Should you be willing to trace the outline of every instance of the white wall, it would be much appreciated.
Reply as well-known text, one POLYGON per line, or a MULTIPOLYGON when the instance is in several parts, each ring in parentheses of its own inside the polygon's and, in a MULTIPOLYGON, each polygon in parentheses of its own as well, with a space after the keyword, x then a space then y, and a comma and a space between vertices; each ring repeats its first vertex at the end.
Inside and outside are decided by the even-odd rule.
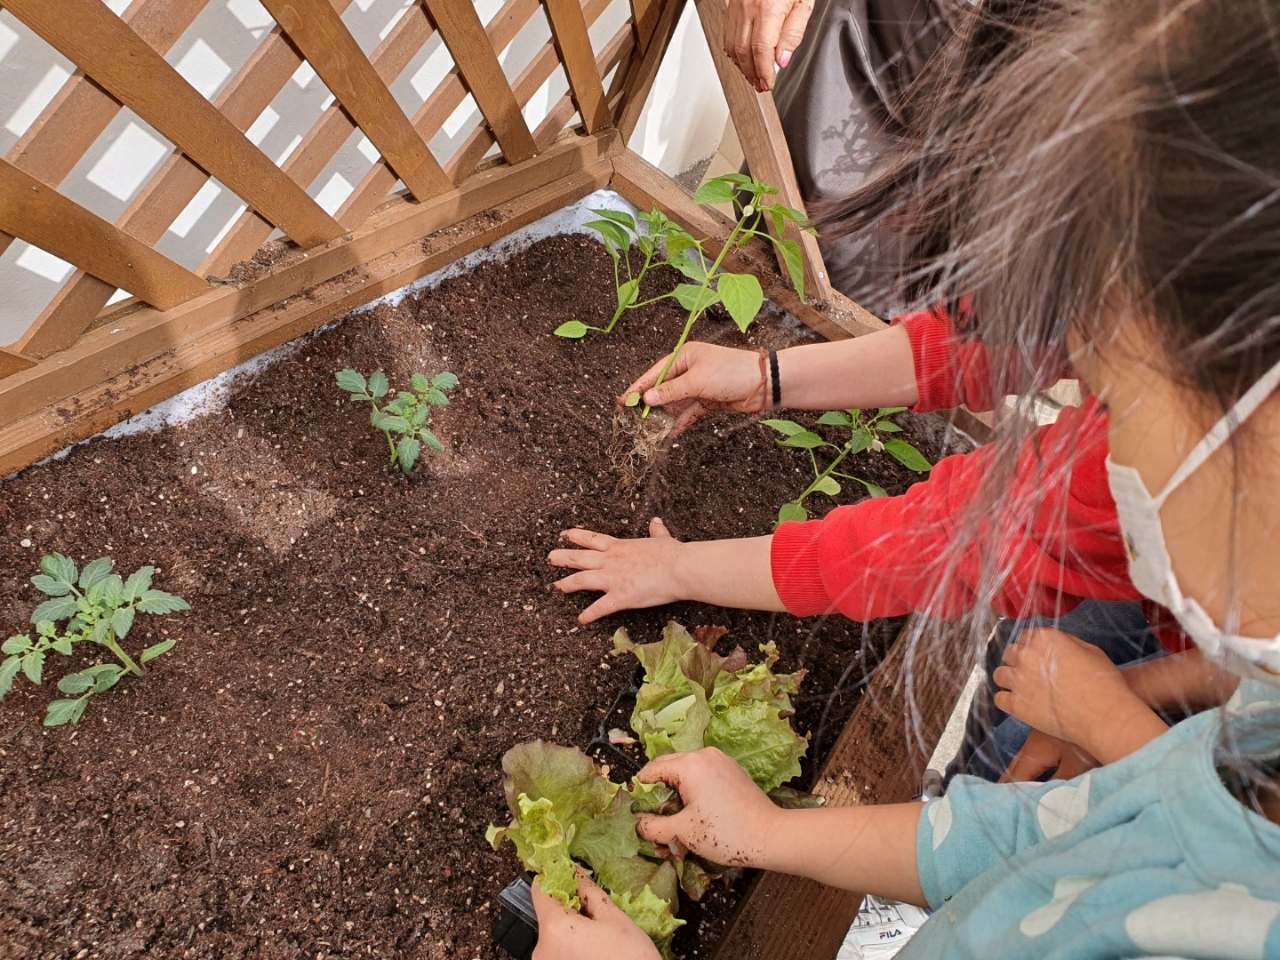
MULTIPOLYGON (((727 113, 692 4, 688 5, 633 144, 647 159, 674 174, 715 152, 727 113)), ((108 221, 116 221, 172 150, 171 144, 125 108, 58 189, 108 221)), ((243 65, 274 23, 258 0, 212 0, 166 58, 210 100, 243 65)), ((0 153, 8 153, 72 74, 75 67, 5 11, 0 11, 0 153)), ((73 269, 69 265, 19 240, 0 259, 0 345, 14 341, 38 315, 73 269)), ((249 138, 277 163, 286 159, 333 99, 322 81, 305 64, 248 131, 249 138)), ((158 245, 158 250, 190 269, 196 270, 244 209, 238 198, 213 181, 186 208, 158 245)), ((335 211, 378 158, 372 144, 357 131, 308 190, 327 211, 335 211)), ((433 36, 392 87, 392 92, 410 117, 454 64, 438 36, 433 36)), ((362 48, 370 53, 416 0, 354 0, 343 18, 362 48)), ((551 35, 541 9, 499 58, 509 78, 515 79, 551 35)), ((430 143, 437 156, 446 160, 481 120, 470 95, 430 143)), ((568 88, 562 69, 557 71, 524 110, 530 129, 536 126, 568 88)), ((616 0, 590 31, 596 48, 600 50, 630 16, 628 0, 616 0)), ((502 0, 474 0, 485 23, 500 8, 502 0)), ((116 13, 125 10, 130 0, 105 0, 116 13)))

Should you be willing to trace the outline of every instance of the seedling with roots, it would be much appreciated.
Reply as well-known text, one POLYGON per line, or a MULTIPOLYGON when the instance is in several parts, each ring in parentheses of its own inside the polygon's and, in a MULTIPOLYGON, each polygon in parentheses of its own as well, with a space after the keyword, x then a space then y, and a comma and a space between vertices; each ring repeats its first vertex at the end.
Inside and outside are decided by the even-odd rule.
POLYGON ((800 495, 780 508, 777 523, 807 520, 809 515, 804 505, 807 498, 818 492, 834 497, 842 492, 841 479, 861 484, 872 497, 887 497, 886 491, 876 484, 838 469, 848 457, 870 449, 887 453, 908 469, 921 473, 931 470, 931 464, 915 446, 900 438, 887 435, 901 432, 902 428, 887 418, 906 411, 906 407, 880 408, 873 416, 855 409, 825 412, 817 421, 818 425, 849 429, 849 439, 842 444, 827 441, 817 433, 793 421, 777 419, 763 420, 763 424, 783 435, 779 445, 808 451, 816 478, 800 495), (819 465, 817 454, 820 450, 834 451, 834 455, 825 468, 819 465))
POLYGON ((459 380, 452 372, 442 372, 429 379, 423 373, 414 373, 411 379, 412 391, 398 391, 394 400, 380 407, 378 403, 388 396, 391 387, 383 371, 377 371, 367 378, 353 369, 345 369, 335 374, 338 386, 349 393, 352 402, 369 402, 372 406, 371 425, 385 434, 390 450, 389 465, 408 475, 418 461, 424 445, 438 452, 445 448, 429 426, 432 408, 449 406, 447 392, 455 388, 459 380))
POLYGON ((0 648, 7 658, 0 662, 0 700, 9 692, 19 671, 35 684, 41 685, 46 656, 50 651, 70 657, 76 644, 88 642, 105 647, 120 663, 102 663, 62 677, 57 689, 73 697, 51 702, 44 723, 47 727, 79 722, 91 697, 110 689, 126 674, 145 676, 145 664, 169 651, 177 642, 169 638, 142 651, 136 662, 119 644, 130 633, 137 613, 162 615, 191 609, 182 598, 150 588, 155 569, 145 565, 125 580, 112 572, 113 562, 106 557, 93 560, 78 572, 74 560, 57 553, 42 557, 40 574, 32 577, 32 583, 49 598, 38 606, 31 616, 36 635, 12 635, 0 648))

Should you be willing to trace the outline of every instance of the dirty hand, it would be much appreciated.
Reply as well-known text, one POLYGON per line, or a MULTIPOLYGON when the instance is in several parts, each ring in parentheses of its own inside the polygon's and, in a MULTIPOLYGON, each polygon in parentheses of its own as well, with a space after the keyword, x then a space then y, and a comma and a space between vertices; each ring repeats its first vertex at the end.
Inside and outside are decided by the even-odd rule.
POLYGON ((1130 689, 1122 673, 1100 649, 1055 628, 1029 629, 1004 651, 1004 665, 996 669, 992 678, 1002 690, 993 697, 996 706, 1039 731, 1089 749, 1097 735, 1106 736, 1105 726, 1115 723, 1120 710, 1135 703, 1147 709, 1130 689))
POLYGON ((702 342, 688 342, 680 352, 662 384, 655 387, 655 383, 670 359, 670 355, 662 358, 628 388, 618 402, 624 402, 628 395, 640 393, 645 404, 662 407, 676 419, 667 439, 673 439, 711 410, 729 410, 746 413, 760 413, 769 405, 761 375, 760 356, 755 351, 730 348, 702 342))
POLYGON ((757 91, 763 93, 773 88, 778 68, 786 68, 804 35, 806 26, 815 6, 815 0, 730 0, 722 40, 723 49, 757 91))
POLYGON ((563 537, 582 549, 556 549, 547 556, 551 565, 579 570, 552 585, 563 594, 585 590, 598 591, 604 594, 579 615, 578 621, 584 625, 619 611, 657 606, 685 599, 678 591, 673 573, 681 543, 673 538, 661 520, 655 517, 649 524, 649 539, 623 539, 576 528, 563 532, 563 537))
POLYGON ((1023 747, 1010 763, 1007 769, 1000 779, 1001 783, 1034 781, 1050 770, 1055 770, 1052 780, 1072 779, 1099 765, 1097 760, 1076 745, 1038 730, 1033 730, 1023 747))
POLYGON ((773 824, 781 811, 752 780, 739 764, 716 748, 705 748, 697 751, 661 756, 639 771, 638 780, 648 783, 662 782, 678 791, 684 806, 680 812, 671 816, 643 815, 638 816, 637 831, 642 838, 667 847, 677 840, 695 853, 715 863, 728 866, 767 867, 767 838, 774 833, 773 824))
POLYGON ((557 899, 542 891, 539 883, 535 882, 532 889, 534 906, 538 919, 538 941, 531 960, 595 960, 607 956, 615 960, 657 960, 659 954, 653 943, 587 874, 579 867, 578 872, 579 887, 578 893, 583 909, 582 913, 573 912, 557 899))

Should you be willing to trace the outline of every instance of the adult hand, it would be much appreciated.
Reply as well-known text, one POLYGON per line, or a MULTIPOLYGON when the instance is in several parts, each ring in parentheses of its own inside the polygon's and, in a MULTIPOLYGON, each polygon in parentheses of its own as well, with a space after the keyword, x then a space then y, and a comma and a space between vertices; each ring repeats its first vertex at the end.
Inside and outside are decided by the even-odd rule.
POLYGON ((1056 770, 1052 779, 1059 780, 1072 779, 1097 766, 1099 762, 1076 745, 1038 730, 1033 730, 1022 748, 1010 763, 1007 769, 1000 779, 1001 783, 1034 781, 1050 770, 1056 770))
POLYGON ((805 29, 814 8, 815 0, 730 0, 722 40, 724 50, 758 92, 766 92, 773 87, 778 67, 786 68, 804 35, 805 29))
POLYGON ((606 956, 616 960, 655 960, 660 956, 653 943, 587 874, 578 868, 579 895, 583 908, 583 913, 573 912, 557 899, 543 892, 538 881, 533 884, 533 901, 538 920, 538 942, 532 954, 532 960, 597 960, 606 956))
POLYGON ((621 404, 629 394, 640 393, 646 405, 663 407, 675 420, 667 440, 673 439, 711 410, 728 410, 745 413, 760 413, 768 406, 758 352, 689 341, 680 352, 662 384, 654 386, 670 359, 670 355, 661 359, 632 384, 618 400, 621 404))
POLYGON ((994 702, 997 707, 1045 734, 1089 748, 1097 734, 1106 737, 1105 724, 1113 723, 1119 709, 1136 703, 1149 712, 1129 687, 1122 673, 1100 649, 1055 628, 1025 630, 1015 643, 1006 648, 1003 656, 1004 664, 994 672, 993 679, 1002 690, 995 694, 994 702))
POLYGON ((598 591, 604 594, 579 615, 578 621, 584 625, 621 610, 653 607, 683 599, 678 590, 674 568, 682 544, 673 538, 661 520, 655 517, 649 524, 649 539, 623 539, 576 528, 563 532, 563 537, 582 549, 556 549, 547 556, 551 565, 579 570, 552 585, 564 594, 585 590, 598 591))
POLYGON ((739 764, 716 748, 705 748, 697 751, 661 756, 638 772, 639 781, 649 783, 662 782, 678 791, 684 806, 680 812, 670 816, 642 815, 638 817, 637 831, 641 837, 656 844, 671 846, 674 840, 710 861, 728 866, 766 867, 766 842, 773 832, 779 809, 750 778, 739 764))

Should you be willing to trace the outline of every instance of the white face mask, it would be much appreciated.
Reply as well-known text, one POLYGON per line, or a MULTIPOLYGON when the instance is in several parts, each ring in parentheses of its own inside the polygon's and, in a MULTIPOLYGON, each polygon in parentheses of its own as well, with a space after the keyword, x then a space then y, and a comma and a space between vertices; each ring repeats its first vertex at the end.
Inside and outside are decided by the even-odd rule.
POLYGON ((1280 687, 1280 636, 1268 640, 1244 637, 1225 632, 1216 625, 1196 600, 1184 595, 1174 575, 1161 524, 1160 509, 1168 498, 1194 471, 1201 467, 1280 385, 1280 365, 1276 366, 1251 388, 1195 447, 1160 493, 1152 497, 1136 469, 1107 462, 1108 477, 1128 555, 1129 572, 1134 585, 1143 596, 1169 609, 1181 627, 1207 656, 1238 674, 1280 687))

